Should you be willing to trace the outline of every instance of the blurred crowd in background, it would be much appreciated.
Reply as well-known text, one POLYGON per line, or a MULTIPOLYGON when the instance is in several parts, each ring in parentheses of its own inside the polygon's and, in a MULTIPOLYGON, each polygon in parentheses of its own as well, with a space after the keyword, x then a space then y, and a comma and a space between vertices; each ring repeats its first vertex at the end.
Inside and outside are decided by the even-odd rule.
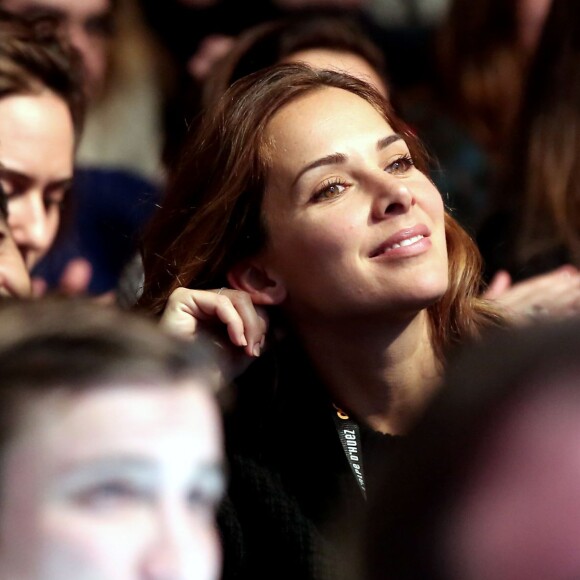
MULTIPOLYGON (((210 83, 217 64, 234 45, 237 36, 252 27, 275 20, 324 14, 346 19, 380 55, 383 81, 396 108, 424 142, 433 158, 432 175, 453 214, 474 236, 481 232, 488 281, 496 271, 507 267, 517 279, 523 277, 522 250, 505 218, 516 198, 534 195, 527 184, 508 185, 512 151, 527 146, 513 143, 517 135, 521 140, 523 130, 513 128, 527 94, 523 87, 550 2, 546 0, 456 2, 442 1, 255 1, 250 8, 237 2, 209 1, 87 0, 81 3, 61 1, 3 0, 1 7, 31 16, 48 15, 58 19, 80 52, 87 71, 86 86, 89 104, 83 136, 78 146, 71 203, 76 206, 74 220, 61 229, 58 243, 34 270, 38 288, 57 288, 64 278, 66 287, 101 295, 116 288, 121 274, 134 254, 140 230, 158 204, 172 165, 178 158, 184 135, 201 115, 203 87, 210 83)), ((569 212, 553 209, 552 223, 541 226, 560 233, 534 232, 536 218, 527 215, 521 234, 542 236, 541 243, 570 245, 571 239, 549 239, 565 236, 560 219, 573 219, 569 212)), ((558 78, 551 91, 565 92, 558 78)), ((543 248, 528 251, 542 254, 543 248)))
MULTIPOLYGON (((279 578, 398 580, 566 580, 580 575, 578 537, 578 378, 580 287, 580 18, 574 0, 237 0, 0 0, 0 298, 0 460, 4 463, 0 509, 0 580, 216 579, 258 577, 281 557, 279 578), (232 96, 251 94, 249 80, 277 65, 298 63, 347 74, 368 84, 409 127, 405 140, 424 144, 415 164, 440 191, 446 211, 476 243, 483 260, 456 266, 473 270, 467 300, 429 329, 429 339, 444 386, 408 434, 394 431, 387 445, 380 432, 363 425, 364 445, 376 452, 402 447, 370 481, 382 483, 366 498, 372 517, 354 521, 339 565, 327 566, 310 542, 320 531, 308 505, 281 504, 277 478, 262 477, 261 465, 235 463, 253 433, 269 438, 251 424, 245 434, 240 416, 263 409, 223 387, 247 368, 222 345, 228 340, 254 359, 279 341, 276 310, 268 343, 265 317, 252 311, 231 286, 231 270, 215 274, 257 242, 248 234, 211 270, 212 232, 212 205, 197 223, 191 217, 207 200, 195 192, 185 206, 171 205, 186 197, 188 169, 199 168, 199 183, 214 183, 192 157, 192 151, 211 153, 212 142, 195 141, 196 135, 236 135, 233 127, 219 127, 215 110, 226 116, 232 96), (436 349, 466 343, 486 327, 506 326, 477 348, 447 359, 436 349), (163 329, 197 339, 183 345, 128 309, 160 316, 163 329), (230 315, 219 309, 226 297, 248 327, 240 337, 230 315), (196 325, 215 318, 227 326, 199 340, 196 325), (233 427, 225 420, 225 454, 218 411, 233 409, 233 427), (264 508, 264 513, 244 512, 245 502, 264 508), (202 292, 182 300, 181 287, 202 292), (190 222, 203 233, 187 239, 190 222), (188 258, 189 242, 202 249, 188 258), (112 430, 110 416, 124 417, 112 430), (214 521, 219 508, 221 541, 214 521), (51 523, 38 533, 38 521, 51 523)), ((304 370, 302 350, 283 355, 304 370)), ((309 446, 300 440, 283 448, 299 466, 294 445, 309 446)), ((258 306, 279 306, 272 291, 258 306)), ((250 388, 255 375, 245 374, 237 387, 250 388)), ((451 285, 460 278, 453 261, 449 273, 451 285)), ((333 513, 332 521, 342 535, 344 523, 333 513)), ((229 238, 217 226, 216 245, 229 238)), ((323 471, 326 459, 306 464, 323 471)), ((291 397, 271 407, 295 406, 291 397)), ((308 75, 299 67, 283 74, 308 75)), ((451 248, 450 228, 442 234, 451 248)))

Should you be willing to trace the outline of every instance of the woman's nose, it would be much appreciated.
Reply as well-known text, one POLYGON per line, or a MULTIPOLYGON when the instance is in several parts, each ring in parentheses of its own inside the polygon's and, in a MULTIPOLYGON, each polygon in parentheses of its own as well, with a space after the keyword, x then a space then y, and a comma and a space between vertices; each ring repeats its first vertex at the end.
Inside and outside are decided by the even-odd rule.
POLYGON ((373 206, 373 210, 374 218, 378 220, 386 219, 391 216, 405 214, 416 202, 414 195, 409 185, 398 178, 389 174, 383 173, 382 177, 376 187, 376 193, 373 206))
POLYGON ((51 244, 53 236, 49 225, 44 203, 41 196, 34 193, 28 193, 8 202, 9 216, 8 223, 15 241, 29 269, 34 265, 33 261, 47 251, 51 244))

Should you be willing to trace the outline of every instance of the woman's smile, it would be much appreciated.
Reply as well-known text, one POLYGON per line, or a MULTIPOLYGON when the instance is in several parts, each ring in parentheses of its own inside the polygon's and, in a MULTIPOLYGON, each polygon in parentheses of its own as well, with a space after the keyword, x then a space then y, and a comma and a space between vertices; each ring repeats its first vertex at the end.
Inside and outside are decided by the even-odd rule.
POLYGON ((422 254, 431 248, 430 235, 430 230, 423 223, 419 225, 403 229, 391 236, 374 251, 371 254, 370 258, 385 258, 392 259, 416 256, 422 254))

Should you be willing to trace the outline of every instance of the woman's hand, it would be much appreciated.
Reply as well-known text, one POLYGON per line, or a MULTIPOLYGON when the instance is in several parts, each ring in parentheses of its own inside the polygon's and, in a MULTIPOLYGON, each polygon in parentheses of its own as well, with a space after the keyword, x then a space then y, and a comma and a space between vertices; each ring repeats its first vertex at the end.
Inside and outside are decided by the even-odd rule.
POLYGON ((175 290, 170 296, 160 321, 161 326, 172 334, 182 338, 192 338, 199 330, 199 323, 217 323, 225 325, 229 339, 233 345, 242 348, 249 357, 258 357, 263 349, 268 325, 267 315, 263 309, 255 307, 248 293, 236 290, 224 288, 217 290, 193 290, 181 287, 175 290))
POLYGON ((580 273, 575 267, 568 265, 512 285, 511 278, 507 272, 501 271, 496 274, 484 294, 484 298, 493 300, 506 312, 509 319, 516 324, 523 324, 535 321, 539 319, 560 319, 578 315, 580 311, 580 273))

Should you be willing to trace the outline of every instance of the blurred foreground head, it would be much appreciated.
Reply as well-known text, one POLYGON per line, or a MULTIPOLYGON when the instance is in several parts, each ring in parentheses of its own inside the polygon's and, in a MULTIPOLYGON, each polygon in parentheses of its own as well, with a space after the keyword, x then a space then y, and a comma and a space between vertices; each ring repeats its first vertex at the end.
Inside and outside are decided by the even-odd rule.
POLYGON ((201 343, 178 344, 162 334, 146 320, 84 302, 38 302, 6 305, 0 311, 0 577, 27 580, 126 580, 171 578, 212 580, 219 577, 220 548, 213 519, 223 488, 221 429, 212 391, 215 387, 213 362, 201 343))
POLYGON ((480 348, 466 352, 451 368, 447 385, 411 436, 406 453, 387 479, 381 495, 372 505, 373 521, 369 526, 368 545, 368 579, 481 580, 492 578, 508 578, 512 580, 564 580, 580 577, 580 353, 580 322, 576 321, 500 334, 480 348))

